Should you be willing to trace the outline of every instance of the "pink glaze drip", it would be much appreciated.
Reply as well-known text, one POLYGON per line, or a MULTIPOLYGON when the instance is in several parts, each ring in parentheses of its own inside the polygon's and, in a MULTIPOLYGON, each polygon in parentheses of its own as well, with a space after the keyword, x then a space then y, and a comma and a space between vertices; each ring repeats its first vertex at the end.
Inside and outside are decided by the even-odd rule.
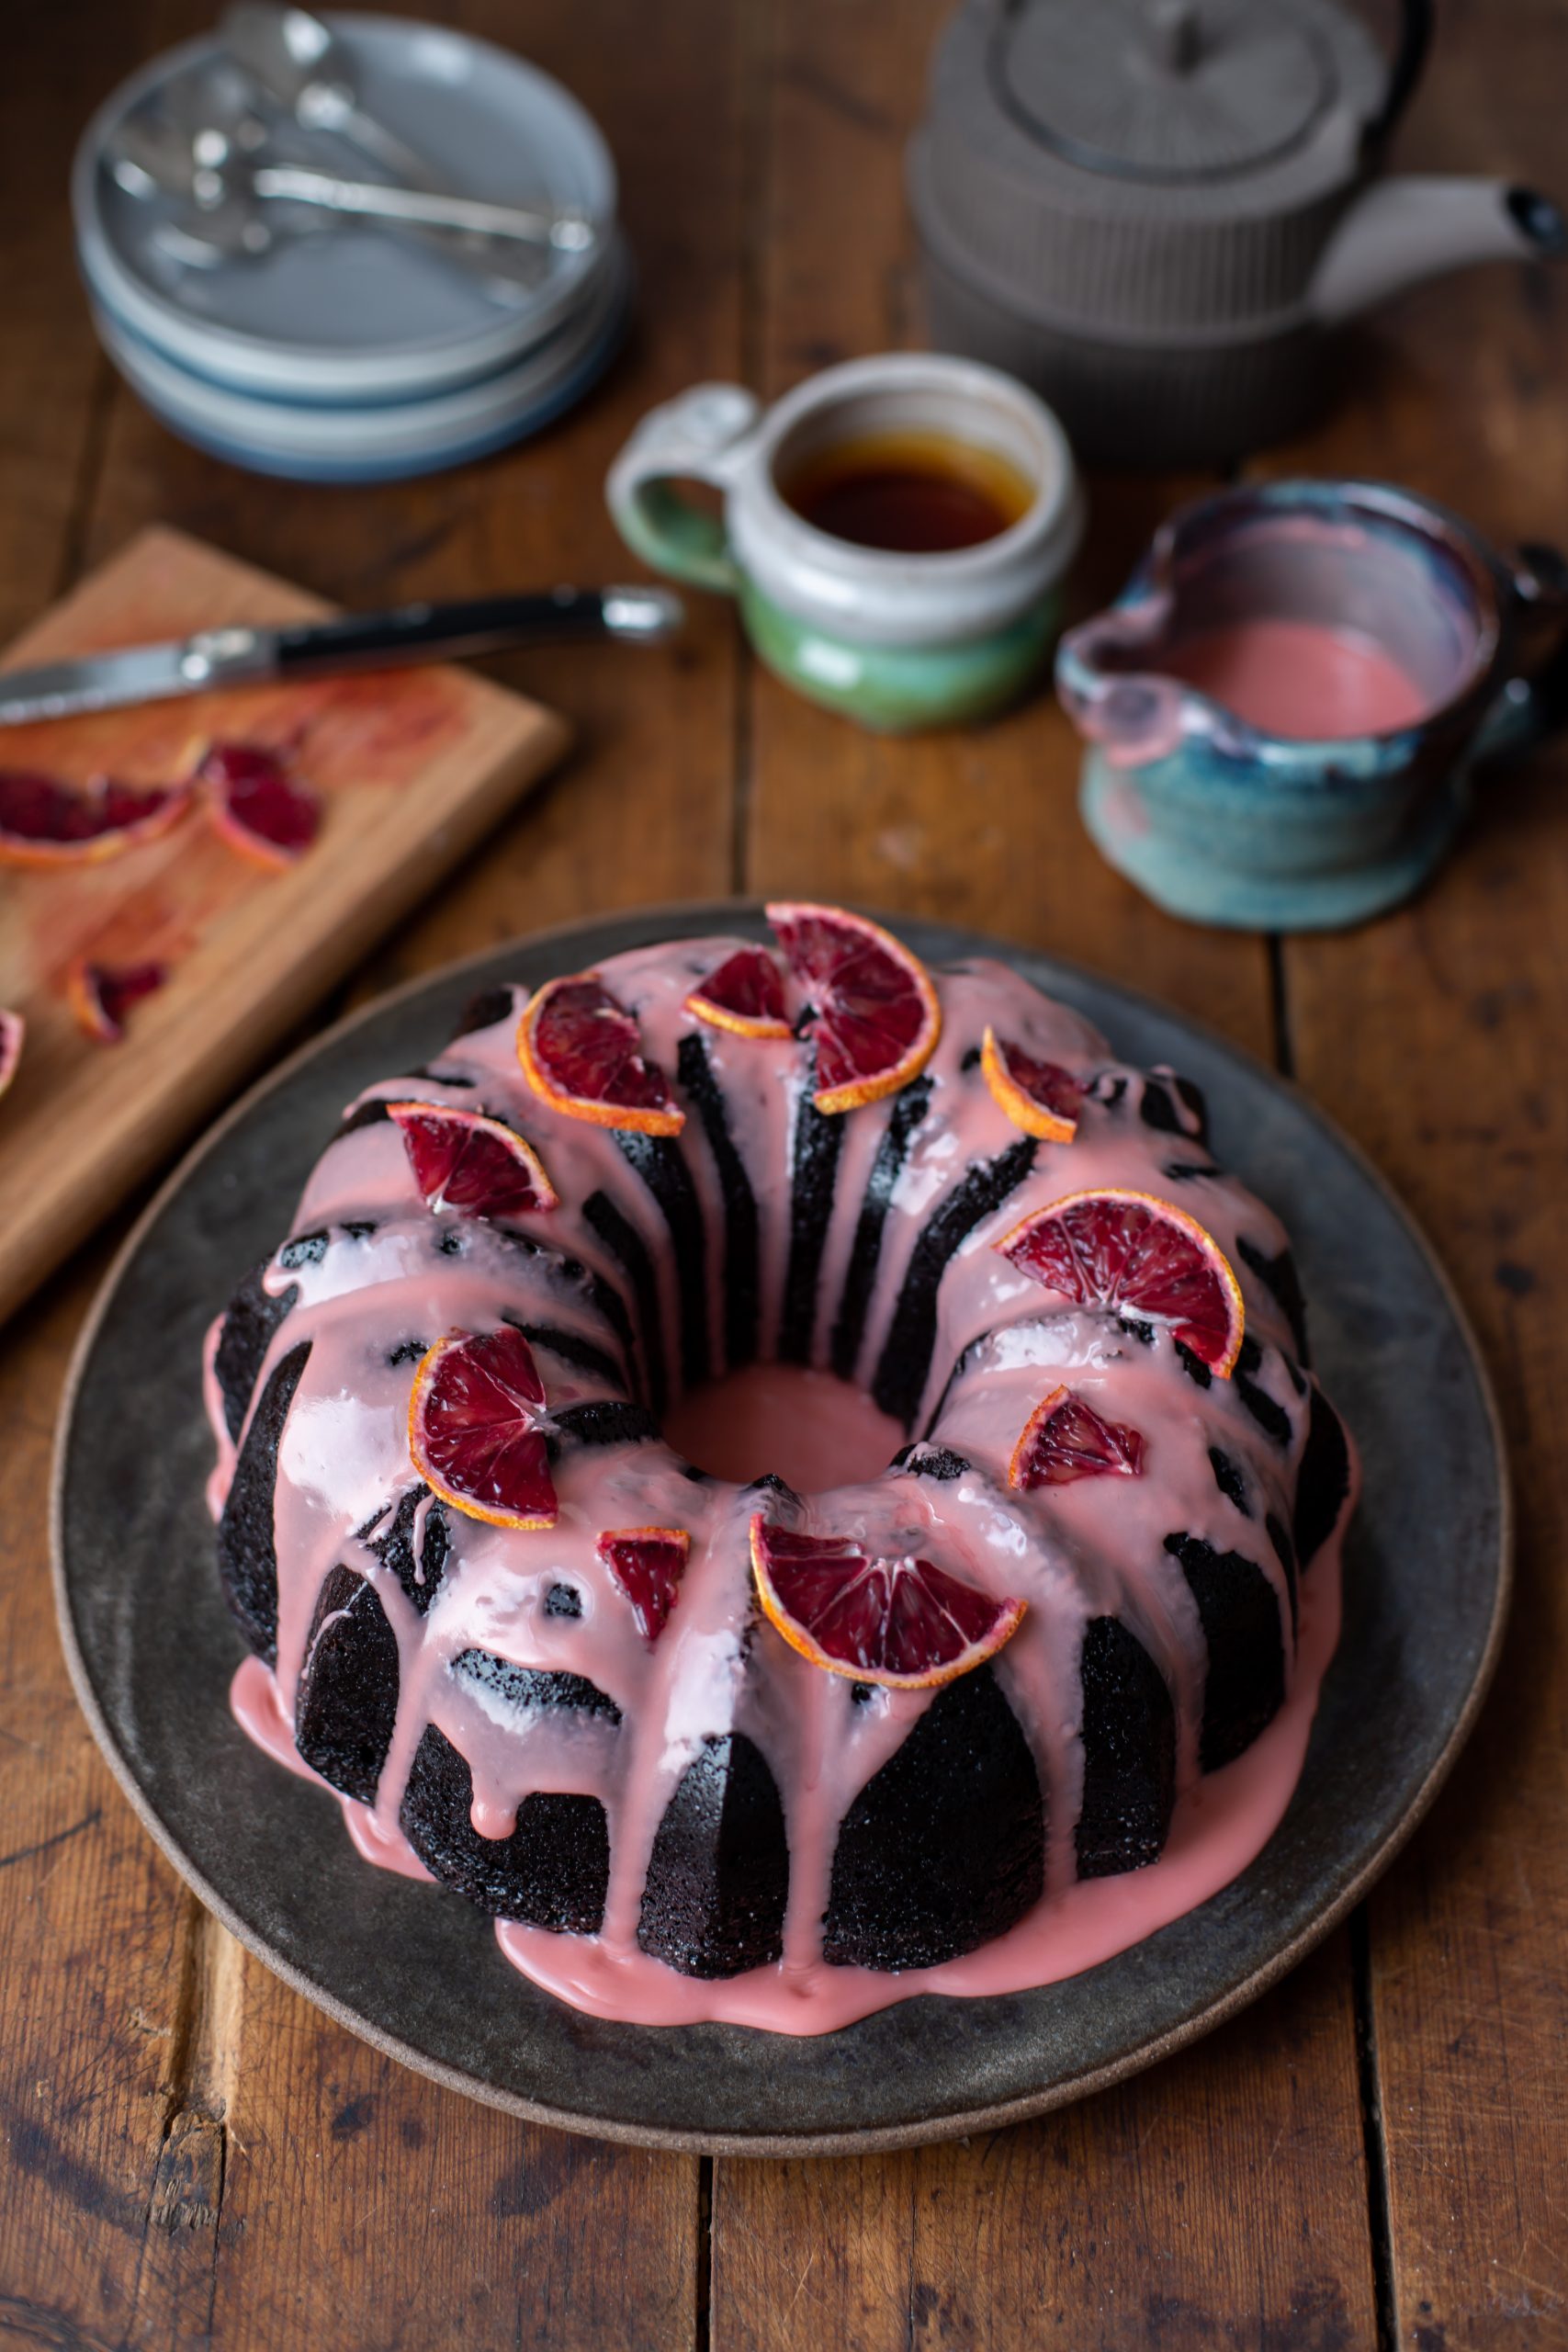
MULTIPOLYGON (((1285 1710, 1239 1763, 1201 1781, 1196 1753, 1205 1651, 1191 1594, 1162 1540, 1174 1528, 1254 1557, 1274 1586, 1290 1649, 1284 1577, 1258 1531, 1215 1487, 1207 1447, 1223 1442, 1264 1507, 1288 1519, 1307 1413, 1285 1367, 1292 1337, 1279 1304, 1239 1258, 1237 1234, 1270 1257, 1285 1246, 1281 1227, 1237 1182, 1216 1171, 1173 1186, 1163 1163, 1203 1159, 1193 1139, 1151 1128, 1128 1107, 1140 1085, 1090 1026, 1002 966, 981 962, 939 974, 944 1031, 929 1069, 933 1096, 893 1191, 857 1375, 870 1382, 919 1234, 967 1170, 1020 1142, 974 1063, 986 1023, 1034 1056, 1134 1091, 1120 1110, 1091 1098, 1071 1145, 1042 1144, 1025 1182, 963 1242, 942 1278, 931 1383, 912 1429, 923 1433, 953 1363, 970 1350, 931 1434, 971 1466, 941 1483, 886 1467, 903 1433, 862 1396, 851 1414, 829 1374, 762 1367, 671 1408, 663 1443, 562 1451, 558 1527, 530 1534, 452 1517, 453 1556, 426 1615, 354 1532, 389 1516, 414 1479, 406 1444, 412 1343, 525 1314, 615 1356, 620 1345, 583 1293, 552 1270, 567 1255, 625 1289, 625 1277, 581 1206, 597 1191, 641 1234, 655 1261, 671 1359, 680 1318, 672 1251, 661 1214, 610 1133, 555 1114, 530 1092, 514 1059, 515 1013, 437 1056, 434 1078, 389 1080, 371 1095, 479 1105, 515 1125, 540 1153, 562 1206, 519 1222, 541 1250, 525 1256, 490 1227, 426 1209, 391 1125, 367 1125, 329 1147, 309 1181, 293 1230, 333 1229, 321 1261, 267 1270, 267 1290, 298 1292, 261 1374, 305 1339, 312 1347, 280 1444, 275 1531, 279 1569, 277 1667, 243 1666, 232 1702, 246 1731, 294 1769, 294 1700, 321 1578, 341 1559, 371 1581, 399 1643, 397 1724, 374 1808, 340 1799, 357 1848, 380 1865, 423 1874, 397 1825, 400 1795, 425 1725, 440 1727, 471 1765, 477 1830, 505 1836, 525 1796, 544 1790, 597 1795, 608 1812, 612 1871, 603 1931, 587 1939, 500 1923, 501 1948, 525 1973, 586 2009, 666 2023, 719 2016, 785 2031, 820 2031, 927 1988, 968 1995, 1054 1980, 1132 1942, 1228 1883, 1270 1835, 1293 1786, 1337 1623, 1339 1530, 1310 1567, 1285 1710), (889 1975, 826 1966, 819 1931, 839 1821, 930 1702, 928 1692, 879 1691, 864 1705, 762 1624, 753 1631, 747 1531, 756 1495, 685 1476, 682 1455, 735 1444, 746 1463, 756 1417, 775 1418, 792 1393, 802 1453, 766 1460, 810 1499, 769 1501, 775 1513, 886 1554, 910 1550, 1029 1610, 996 1668, 1050 1792, 1047 1894, 1013 1933, 936 1971, 889 1975), (1251 1376, 1291 1419, 1286 1449, 1183 1372, 1166 1334, 1142 1345, 1107 1317, 1054 1301, 991 1247, 1022 1215, 1071 1190, 1115 1185, 1170 1194, 1205 1224, 1237 1269, 1260 1358, 1251 1376), (637 1950, 637 1914, 654 1834, 671 1792, 705 1739, 735 1729, 753 1738, 770 1761, 785 1806, 791 1883, 782 1964, 716 1984, 684 1978, 637 1950), (1179 1807, 1161 1862, 1126 1878, 1077 1883, 1072 1839, 1081 1781, 1077 1659, 1086 1621, 1109 1610, 1123 1616, 1162 1668, 1178 1704, 1179 1807), (1145 1438, 1145 1475, 1018 1495, 1006 1483, 1011 1447, 1035 1403, 1059 1381, 1145 1438), (669 1624, 650 1645, 597 1552, 602 1531, 651 1525, 687 1528, 691 1556, 669 1624), (584 1674, 622 1708, 621 1725, 560 1709, 511 1712, 448 1670, 469 1647, 549 1670, 584 1674), (580 1594, 579 1617, 547 1613, 545 1597, 562 1581, 580 1594), (799 1406, 820 1397, 832 1431, 799 1406)), ((759 1206, 763 1357, 773 1349, 789 1244, 790 1170, 802 1073, 797 1046, 701 1031, 759 1206)), ((603 972, 667 1071, 695 1025, 683 998, 736 942, 681 942, 616 958, 603 972)), ((848 1114, 823 1257, 812 1358, 824 1363, 863 1201, 892 1105, 848 1114)), ((723 1364, 723 1198, 716 1164, 694 1114, 678 1145, 704 1213, 712 1361, 723 1364)), ((618 1384, 540 1348, 551 1408, 624 1393, 618 1384)), ((219 1509, 232 1469, 209 1340, 205 1383, 220 1458, 209 1491, 219 1509)))
POLYGON ((905 1441, 899 1422, 879 1409, 866 1393, 828 1373, 793 1364, 755 1364, 679 1398, 664 1417, 664 1435, 674 1448, 716 1478, 743 1486, 772 1471, 801 1494, 813 1494, 874 1478, 905 1441))
POLYGON ((1179 639, 1161 654, 1159 665, 1262 731, 1294 740, 1331 740, 1397 730, 1418 724, 1430 707, 1429 698, 1404 669, 1373 639, 1359 633, 1297 620, 1259 616, 1179 639))

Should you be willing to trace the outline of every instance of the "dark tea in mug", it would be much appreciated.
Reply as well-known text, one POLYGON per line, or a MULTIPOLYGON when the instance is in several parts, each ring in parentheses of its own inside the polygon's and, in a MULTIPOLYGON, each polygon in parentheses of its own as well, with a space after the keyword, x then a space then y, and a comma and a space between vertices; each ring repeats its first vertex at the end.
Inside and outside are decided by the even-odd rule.
POLYGON ((933 431, 891 431, 829 445, 803 458, 778 485, 786 503, 811 526, 838 539, 872 549, 909 554, 951 553, 994 540, 1020 521, 1033 502, 1034 488, 999 452, 933 431))

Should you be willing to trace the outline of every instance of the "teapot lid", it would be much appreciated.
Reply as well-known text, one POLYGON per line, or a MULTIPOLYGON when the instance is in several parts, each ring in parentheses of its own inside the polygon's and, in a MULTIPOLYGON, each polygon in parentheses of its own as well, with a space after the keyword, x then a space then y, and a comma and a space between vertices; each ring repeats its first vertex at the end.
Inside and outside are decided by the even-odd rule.
POLYGON ((993 85, 1007 109, 1025 130, 1080 169, 1157 183, 1207 179, 1265 165, 1298 141, 1341 93, 1322 9, 1306 17, 1287 0, 1027 0, 1005 20, 992 49, 993 85))

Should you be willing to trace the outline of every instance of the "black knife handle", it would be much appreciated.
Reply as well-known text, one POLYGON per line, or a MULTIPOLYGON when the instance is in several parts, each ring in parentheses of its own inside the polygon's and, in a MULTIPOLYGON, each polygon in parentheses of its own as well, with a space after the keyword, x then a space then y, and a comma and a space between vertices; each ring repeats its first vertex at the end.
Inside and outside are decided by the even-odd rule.
POLYGON ((580 589, 564 587, 546 592, 484 597, 455 603, 409 605, 388 612, 279 627, 271 634, 274 673, 279 677, 384 666, 477 652, 519 643, 576 641, 613 637, 655 641, 670 633, 681 616, 679 603, 664 591, 642 588, 580 589))

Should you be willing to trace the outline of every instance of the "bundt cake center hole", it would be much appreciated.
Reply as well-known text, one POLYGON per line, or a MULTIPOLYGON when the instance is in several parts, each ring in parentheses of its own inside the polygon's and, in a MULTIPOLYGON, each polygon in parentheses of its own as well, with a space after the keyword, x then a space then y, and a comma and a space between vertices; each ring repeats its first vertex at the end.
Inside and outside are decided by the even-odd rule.
POLYGON ((802 1495, 870 1480, 883 1471, 906 1439, 902 1426, 854 1385, 821 1370, 789 1364, 758 1364, 695 1388, 678 1398, 664 1417, 667 1442, 696 1466, 720 1480, 743 1485, 772 1472, 802 1495))

